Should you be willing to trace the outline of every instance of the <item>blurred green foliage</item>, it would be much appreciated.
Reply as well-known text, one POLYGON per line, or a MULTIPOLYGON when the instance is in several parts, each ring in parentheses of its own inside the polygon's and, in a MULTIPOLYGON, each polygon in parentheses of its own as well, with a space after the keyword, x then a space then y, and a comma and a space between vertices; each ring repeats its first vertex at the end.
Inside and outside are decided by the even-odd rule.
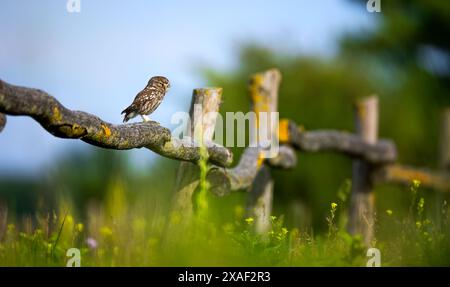
MULTIPOLYGON (((74 210, 71 202, 62 200, 58 204, 62 211, 40 219, 33 230, 23 231, 16 225, 10 222, 0 244, 0 266, 65 266, 69 258, 66 253, 69 248, 79 248, 81 255, 81 266, 352 266, 364 266, 370 258, 366 256, 366 248, 359 236, 350 236, 345 230, 346 213, 343 202, 329 204, 326 220, 329 228, 327 233, 316 235, 312 231, 286 227, 283 217, 271 216, 271 228, 265 233, 256 235, 253 231, 254 219, 246 217, 242 206, 238 203, 228 205, 225 210, 222 203, 218 210, 209 207, 196 215, 189 226, 169 235, 165 232, 166 224, 177 224, 168 220, 167 212, 162 208, 158 208, 154 198, 144 202, 123 200, 129 191, 123 179, 117 178, 111 181, 103 204, 89 206, 89 217, 83 220, 69 211, 74 210), (226 219, 220 217, 228 210, 226 219)), ((381 266, 436 266, 449 265, 450 239, 447 234, 450 228, 449 206, 443 206, 439 224, 431 220, 424 211, 427 204, 418 185, 411 187, 409 192, 413 199, 410 203, 410 213, 406 216, 391 210, 379 215, 380 224, 378 230, 382 235, 371 244, 381 250, 381 266)), ((208 195, 205 200, 215 202, 208 195)))

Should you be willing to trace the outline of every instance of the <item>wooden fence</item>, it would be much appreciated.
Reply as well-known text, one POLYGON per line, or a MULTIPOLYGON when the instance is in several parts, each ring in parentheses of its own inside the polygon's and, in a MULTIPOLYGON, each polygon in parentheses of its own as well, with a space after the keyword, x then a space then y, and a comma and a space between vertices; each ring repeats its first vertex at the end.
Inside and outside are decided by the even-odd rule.
MULTIPOLYGON (((279 137, 280 151, 276 158, 263 159, 260 147, 249 147, 245 149, 239 161, 234 167, 230 167, 233 161, 232 153, 228 149, 212 142, 216 118, 210 112, 218 112, 222 95, 222 88, 194 89, 191 108, 191 124, 187 133, 192 138, 198 128, 203 134, 203 144, 207 151, 209 167, 206 178, 209 183, 209 190, 219 196, 224 196, 234 191, 248 190, 247 213, 255 219, 256 232, 264 233, 270 226, 270 217, 274 193, 271 172, 272 168, 287 169, 294 167, 297 163, 296 152, 319 152, 328 151, 345 154, 353 159, 352 184, 348 231, 353 234, 361 234, 368 246, 372 241, 374 225, 374 205, 373 186, 380 183, 409 184, 414 180, 419 180, 424 186, 446 192, 450 191, 450 108, 443 112, 440 157, 440 170, 434 171, 423 168, 408 166, 397 163, 397 150, 393 141, 378 138, 378 100, 375 95, 356 102, 354 109, 355 133, 332 130, 305 131, 291 120, 285 119, 280 120, 277 133, 279 137), (196 103, 202 106, 203 117, 196 118, 193 108, 196 103)), ((192 142, 182 141, 171 136, 170 130, 153 121, 149 122, 115 125, 106 122, 94 115, 79 111, 73 111, 66 108, 54 98, 41 90, 12 85, 0 80, 0 133, 6 123, 6 114, 29 116, 41 124, 43 128, 55 136, 65 138, 80 139, 85 142, 100 147, 119 150, 145 147, 163 156, 181 161, 177 175, 171 215, 178 218, 183 222, 188 222, 193 213, 192 197, 200 182, 200 170, 198 164, 202 157, 200 148, 192 142)), ((250 78, 249 90, 251 109, 255 112, 277 112, 278 90, 282 77, 278 70, 272 69, 255 75, 250 78)), ((6 221, 6 208, 0 201, 0 221, 6 221)), ((257 118, 256 125, 260 125, 257 118)))

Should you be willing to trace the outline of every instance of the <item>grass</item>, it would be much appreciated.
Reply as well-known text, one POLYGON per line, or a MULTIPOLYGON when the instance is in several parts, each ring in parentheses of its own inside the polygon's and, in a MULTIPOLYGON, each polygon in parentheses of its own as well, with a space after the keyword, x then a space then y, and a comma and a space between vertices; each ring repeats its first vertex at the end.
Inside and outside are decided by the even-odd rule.
MULTIPOLYGON (((350 188, 348 181, 338 191, 336 201, 330 204, 328 217, 324 218, 328 225, 328 231, 323 234, 315 234, 310 230, 301 230, 285 226, 283 216, 270 216, 271 228, 266 234, 256 234, 253 230, 255 220, 245 216, 244 208, 238 204, 227 210, 231 213, 225 220, 220 214, 224 210, 217 210, 208 203, 216 200, 207 191, 208 185, 201 175, 200 193, 197 197, 198 209, 189 229, 181 234, 173 234, 169 244, 165 244, 164 229, 168 222, 167 209, 149 209, 142 199, 131 202, 126 200, 126 188, 119 179, 114 182, 103 204, 90 207, 86 218, 72 214, 73 209, 69 200, 60 201, 60 212, 49 215, 38 215, 34 229, 26 231, 18 229, 18 223, 9 222, 6 233, 0 243, 0 266, 65 266, 68 259, 65 254, 69 248, 78 248, 81 253, 81 266, 365 266, 368 259, 366 255, 367 250, 360 237, 349 235, 345 230, 347 212, 345 208, 350 188)), ((411 186, 411 204, 406 216, 395 210, 388 209, 378 214, 376 224, 376 237, 372 246, 381 250, 381 266, 450 266, 450 251, 448 206, 445 200, 441 208, 439 222, 427 218, 427 203, 420 193, 420 182, 414 182, 411 186)))

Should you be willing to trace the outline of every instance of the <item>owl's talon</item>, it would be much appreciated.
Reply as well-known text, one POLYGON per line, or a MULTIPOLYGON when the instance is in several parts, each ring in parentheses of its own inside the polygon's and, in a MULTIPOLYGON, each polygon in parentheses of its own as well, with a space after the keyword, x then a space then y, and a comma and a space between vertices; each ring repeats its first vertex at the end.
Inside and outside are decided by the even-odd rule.
POLYGON ((150 118, 146 115, 141 115, 142 118, 144 122, 150 122, 150 118))

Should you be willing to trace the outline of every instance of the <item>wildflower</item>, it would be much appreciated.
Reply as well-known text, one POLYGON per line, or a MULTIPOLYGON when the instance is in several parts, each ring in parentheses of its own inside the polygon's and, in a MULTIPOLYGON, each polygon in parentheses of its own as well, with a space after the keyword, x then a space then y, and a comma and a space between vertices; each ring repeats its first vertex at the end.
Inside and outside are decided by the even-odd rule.
POLYGON ((413 183, 414 188, 419 188, 419 187, 421 183, 421 181, 417 179, 415 179, 412 181, 413 183))
POLYGON ((247 224, 251 225, 254 221, 255 220, 251 217, 247 218, 244 220, 248 223, 247 224))
POLYGON ((333 233, 334 234, 336 229, 334 226, 334 220, 336 211, 338 204, 332 201, 331 206, 330 214, 326 219, 328 223, 329 230, 328 235, 328 237, 331 237, 333 233))
POLYGON ((389 209, 387 210, 386 211, 387 215, 391 216, 393 213, 393 211, 389 209))
POLYGON ((97 242, 94 238, 90 237, 88 239, 87 237, 86 243, 90 249, 96 249, 98 247, 98 243, 97 242))
POLYGON ((425 202, 424 198, 422 197, 421 197, 418 204, 418 209, 419 211, 423 210, 425 202))

